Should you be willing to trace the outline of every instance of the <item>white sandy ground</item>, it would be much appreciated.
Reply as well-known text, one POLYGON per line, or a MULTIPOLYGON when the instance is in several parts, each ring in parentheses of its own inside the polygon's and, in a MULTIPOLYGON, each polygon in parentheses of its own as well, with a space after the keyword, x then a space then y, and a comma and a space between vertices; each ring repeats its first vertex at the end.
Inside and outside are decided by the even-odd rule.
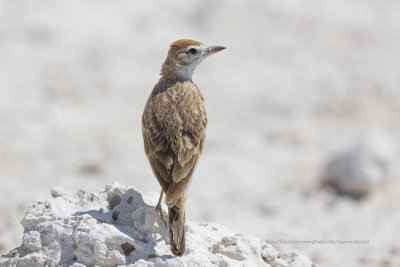
POLYGON ((279 243, 273 245, 282 251, 298 251, 324 266, 386 266, 399 264, 400 252, 399 174, 400 50, 400 2, 395 0, 381 1, 350 0, 326 1, 308 0, 290 1, 142 1, 84 1, 8 1, 0 2, 0 249, 4 254, 22 242, 22 228, 19 223, 29 204, 38 199, 47 199, 50 186, 61 186, 69 190, 83 188, 89 191, 98 191, 111 182, 135 186, 141 192, 159 190, 144 155, 140 124, 141 114, 150 91, 158 79, 158 74, 170 43, 183 37, 189 37, 213 45, 225 45, 228 49, 206 60, 195 73, 194 80, 205 95, 209 121, 205 151, 194 177, 187 202, 187 218, 193 222, 214 221, 236 231, 251 233, 270 240, 369 240, 368 245, 302 245, 279 243), (319 190, 320 176, 326 162, 334 152, 351 146, 370 128, 392 136, 395 151, 386 183, 361 202, 339 197, 326 190, 319 190))

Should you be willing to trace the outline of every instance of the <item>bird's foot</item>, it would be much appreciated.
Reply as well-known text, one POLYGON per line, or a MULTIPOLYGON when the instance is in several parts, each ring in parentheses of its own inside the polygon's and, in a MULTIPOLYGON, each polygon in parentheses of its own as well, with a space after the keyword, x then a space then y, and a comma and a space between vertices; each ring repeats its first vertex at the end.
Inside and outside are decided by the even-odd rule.
POLYGON ((156 210, 159 214, 166 228, 167 228, 167 226, 166 222, 164 218, 164 214, 162 210, 161 203, 162 202, 158 202, 156 206, 156 210))

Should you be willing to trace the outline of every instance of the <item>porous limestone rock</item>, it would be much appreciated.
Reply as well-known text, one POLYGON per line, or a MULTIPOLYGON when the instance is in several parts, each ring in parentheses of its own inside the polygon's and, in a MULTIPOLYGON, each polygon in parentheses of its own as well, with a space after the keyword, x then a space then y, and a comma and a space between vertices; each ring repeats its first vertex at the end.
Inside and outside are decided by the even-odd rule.
POLYGON ((24 229, 22 245, 0 258, 0 266, 16 266, 20 267, 41 266, 72 266, 76 267, 87 266, 271 266, 275 267, 292 266, 306 267, 315 265, 306 257, 296 253, 280 253, 264 241, 250 235, 232 232, 219 225, 212 223, 198 224, 187 222, 186 227, 186 250, 183 257, 175 257, 170 253, 168 232, 153 205, 157 198, 156 193, 143 196, 132 187, 114 184, 107 186, 103 192, 93 194, 80 190, 73 193, 66 192, 60 188, 51 188, 53 198, 45 201, 38 201, 30 206, 22 222, 24 229))

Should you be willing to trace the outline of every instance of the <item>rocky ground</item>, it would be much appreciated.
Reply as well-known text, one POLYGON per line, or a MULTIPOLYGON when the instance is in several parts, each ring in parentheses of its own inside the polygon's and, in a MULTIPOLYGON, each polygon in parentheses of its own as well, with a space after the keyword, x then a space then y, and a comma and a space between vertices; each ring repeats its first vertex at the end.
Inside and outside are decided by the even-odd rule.
POLYGON ((11 251, 0 259, 0 266, 76 266, 111 266, 238 266, 262 266, 283 267, 287 266, 310 267, 316 266, 306 257, 297 253, 279 253, 270 245, 256 237, 240 233, 234 233, 217 224, 196 224, 188 222, 186 228, 186 247, 185 254, 181 257, 175 257, 170 253, 168 231, 155 209, 155 205, 158 199, 157 193, 150 193, 144 197, 132 187, 115 184, 107 186, 102 193, 88 193, 82 190, 77 190, 75 194, 66 192, 61 188, 52 188, 51 192, 54 199, 34 203, 29 208, 22 222, 24 233, 21 246, 11 251))
POLYGON ((150 91, 158 79, 158 74, 170 43, 186 36, 209 44, 227 46, 226 50, 203 62, 194 75, 194 81, 204 93, 209 120, 205 151, 194 177, 187 202, 187 219, 194 222, 216 222, 234 231, 250 233, 267 240, 280 252, 296 251, 309 257, 312 261, 325 266, 385 266, 398 264, 400 247, 395 236, 400 226, 399 201, 399 141, 400 82, 398 73, 400 52, 398 1, 343 0, 327 2, 312 0, 290 1, 190 1, 121 2, 117 5, 107 1, 65 2, 8 0, 0 3, 0 214, 0 251, 5 254, 21 243, 23 228, 19 223, 29 205, 39 199, 47 199, 50 186, 60 186, 71 192, 79 187, 95 193, 114 181, 126 185, 134 185, 140 192, 157 191, 159 187, 144 156, 140 125, 141 114, 150 91), (361 240, 369 243, 314 242, 313 241, 348 241, 361 240), (374 136, 372 143, 366 136, 374 136))

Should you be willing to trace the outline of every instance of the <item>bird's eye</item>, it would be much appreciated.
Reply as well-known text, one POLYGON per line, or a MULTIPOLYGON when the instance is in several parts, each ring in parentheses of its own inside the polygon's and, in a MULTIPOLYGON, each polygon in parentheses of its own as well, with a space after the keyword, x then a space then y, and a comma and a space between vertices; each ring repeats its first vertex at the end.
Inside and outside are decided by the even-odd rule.
POLYGON ((189 49, 189 52, 192 54, 196 54, 197 52, 198 51, 194 48, 190 48, 192 49, 189 49))

